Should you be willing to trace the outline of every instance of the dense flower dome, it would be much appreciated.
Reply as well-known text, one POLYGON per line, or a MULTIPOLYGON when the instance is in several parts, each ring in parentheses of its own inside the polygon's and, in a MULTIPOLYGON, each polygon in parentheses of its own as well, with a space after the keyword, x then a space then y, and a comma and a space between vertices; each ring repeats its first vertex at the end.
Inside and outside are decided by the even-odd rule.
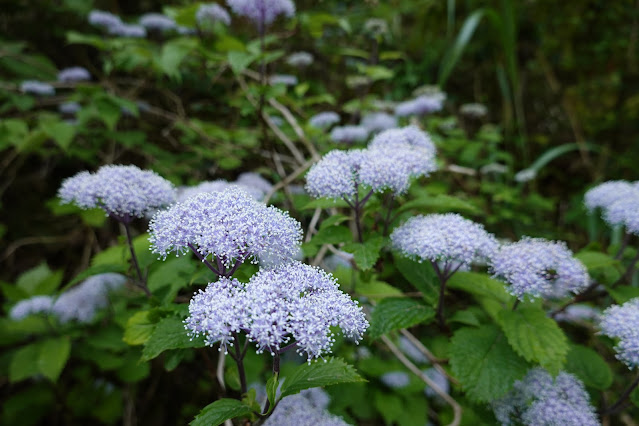
POLYGON ((610 307, 603 312, 600 322, 600 326, 603 334, 613 338, 619 339, 618 343, 615 347, 617 354, 617 358, 623 362, 631 369, 639 366, 639 298, 635 298, 621 305, 617 305, 610 307))

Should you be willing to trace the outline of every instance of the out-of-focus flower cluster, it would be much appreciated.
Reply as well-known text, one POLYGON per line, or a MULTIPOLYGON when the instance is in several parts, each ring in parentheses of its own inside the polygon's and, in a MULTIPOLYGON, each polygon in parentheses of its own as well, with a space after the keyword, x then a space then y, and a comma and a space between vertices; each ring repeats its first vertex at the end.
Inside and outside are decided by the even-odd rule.
POLYGON ((201 193, 214 193, 221 192, 230 188, 237 188, 244 191, 258 201, 260 201, 272 190, 272 184, 257 173, 249 172, 240 174, 235 182, 229 182, 225 180, 206 181, 194 186, 186 187, 178 187, 177 201, 182 202, 201 193))
POLYGON ((299 394, 285 397, 277 406, 270 417, 264 422, 264 426, 347 426, 348 424, 342 418, 329 413, 327 409, 330 402, 328 395, 320 388, 313 388, 301 391, 299 394))
POLYGON ((602 209, 604 220, 612 226, 624 226, 627 233, 639 235, 639 182, 615 181, 608 181, 594 187, 585 193, 584 200, 585 206, 589 211, 593 212, 597 209, 602 209))
POLYGON ((602 333, 610 337, 619 339, 618 343, 615 347, 617 354, 617 358, 626 364, 631 369, 639 366, 639 298, 635 298, 621 305, 617 305, 610 307, 604 311, 601 317, 600 325, 602 333))
POLYGON ((289 18, 295 16, 295 5, 292 0, 227 0, 227 4, 235 14, 245 17, 252 21, 258 28, 261 32, 267 26, 273 23, 277 17, 281 15, 289 18))

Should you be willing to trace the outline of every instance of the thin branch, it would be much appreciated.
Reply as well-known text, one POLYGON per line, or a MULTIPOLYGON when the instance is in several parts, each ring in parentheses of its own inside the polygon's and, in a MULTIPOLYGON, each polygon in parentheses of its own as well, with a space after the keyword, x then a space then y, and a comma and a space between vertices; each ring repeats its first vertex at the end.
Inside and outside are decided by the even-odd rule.
POLYGON ((203 263, 213 272, 218 276, 222 275, 206 258, 200 254, 198 250, 190 243, 187 244, 191 250, 200 260, 203 263))
POLYGON ((309 224, 306 235, 305 242, 309 242, 311 239, 314 233, 318 232, 317 231, 316 227, 320 217, 322 209, 320 208, 316 208, 309 224))
POLYGON ((274 185, 271 189, 266 195, 263 201, 266 205, 270 199, 278 190, 291 183, 296 179, 310 167, 314 162, 313 160, 309 160, 302 165, 294 171, 281 181, 274 185))
POLYGON ((400 362, 429 386, 433 389, 433 391, 452 407, 454 415, 453 421, 447 426, 456 426, 460 425, 462 412, 461 406, 449 395, 445 392, 432 380, 408 359, 387 336, 383 335, 381 338, 382 340, 400 362))
POLYGON ((615 414, 618 410, 634 390, 639 384, 639 374, 632 383, 626 389, 615 403, 609 407, 603 410, 603 415, 615 414))
POLYGON ((291 126, 298 137, 304 144, 314 160, 319 162, 320 156, 315 147, 308 139, 295 118, 287 107, 283 105, 273 98, 269 98, 269 103, 281 113, 291 126))

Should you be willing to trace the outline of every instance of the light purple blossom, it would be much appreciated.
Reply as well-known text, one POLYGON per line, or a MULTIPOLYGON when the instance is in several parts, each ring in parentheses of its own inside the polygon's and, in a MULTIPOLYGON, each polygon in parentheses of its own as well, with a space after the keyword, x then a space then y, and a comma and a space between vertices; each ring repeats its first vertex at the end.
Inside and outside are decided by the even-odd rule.
POLYGON ((564 297, 571 293, 577 294, 588 286, 590 280, 586 268, 579 260, 574 258, 573 254, 563 242, 557 242, 536 238, 526 237, 517 242, 503 245, 491 260, 491 268, 495 277, 503 280, 510 284, 509 292, 522 301, 527 294, 531 297, 544 297, 559 298, 564 297))
POLYGON ((273 186, 271 183, 259 174, 254 172, 244 172, 237 177, 236 182, 239 185, 252 188, 257 191, 259 191, 264 194, 261 198, 272 190, 273 186))
POLYGON ((285 397, 277 406, 269 418, 264 422, 264 426, 349 426, 343 419, 328 412, 327 409, 330 400, 327 394, 319 388, 312 388, 301 392, 298 394, 285 397))
POLYGON ((612 203, 604 212, 604 219, 611 225, 623 225, 627 233, 639 235, 639 191, 635 191, 634 193, 628 195, 628 197, 620 199, 612 203))
POLYGON ((630 368, 636 368, 639 364, 639 298, 635 298, 621 305, 617 305, 610 307, 603 312, 600 322, 600 326, 603 334, 620 340, 615 347, 617 354, 617 358, 626 364, 630 368))
POLYGON ((537 172, 535 169, 531 168, 527 168, 521 170, 515 174, 514 179, 517 182, 524 183, 532 180, 536 178, 537 176, 537 172))
POLYGON ((175 202, 176 192, 172 184, 155 173, 151 171, 142 170, 135 166, 108 165, 100 168, 96 173, 82 172, 64 181, 58 193, 63 203, 72 203, 84 209, 99 207, 108 214, 121 221, 127 221, 134 217, 143 217, 148 213, 175 202))
POLYGON ((399 347, 405 355, 409 357, 413 362, 421 364, 428 364, 429 362, 428 358, 420 351, 418 347, 413 344, 409 339, 403 336, 400 336, 399 341, 399 347))
POLYGON ((208 3, 206 4, 201 4, 196 14, 196 21, 201 25, 208 23, 220 22, 228 26, 231 22, 231 18, 227 10, 222 7, 216 3, 208 3))
POLYGON ((323 262, 324 265, 328 271, 335 271, 339 267, 343 268, 352 269, 354 264, 352 264, 354 256, 353 254, 341 251, 340 251, 335 254, 326 257, 323 262))
MULTIPOLYGON (((430 368, 422 371, 428 378, 432 380, 437 387, 446 394, 450 394, 450 384, 447 377, 443 374, 436 368, 430 368)), ((431 397, 435 397, 439 396, 432 387, 426 385, 424 392, 427 396, 431 397)))
POLYGON ((335 142, 350 144, 357 142, 361 142, 367 139, 369 134, 369 130, 362 126, 347 125, 333 128, 330 134, 330 138, 335 142))
POLYGON ((108 28, 109 34, 116 36, 132 38, 142 38, 146 37, 147 33, 146 29, 140 25, 131 24, 119 23, 108 28))
POLYGON ((584 203, 587 209, 591 212, 598 208, 605 209, 609 208, 615 202, 625 198, 635 198, 639 197, 639 189, 631 182, 620 180, 615 181, 607 181, 592 188, 585 193, 584 198, 584 203))
POLYGON ((335 339, 331 327, 339 327, 345 336, 358 342, 369 325, 360 307, 346 294, 340 291, 337 283, 331 275, 315 267, 296 262, 271 269, 262 269, 251 278, 248 284, 226 278, 222 278, 194 296, 189 307, 190 316, 184 321, 190 336, 203 335, 207 344, 211 346, 217 342, 221 343, 220 351, 235 342, 235 333, 245 332, 251 342, 255 342, 259 353, 266 351, 272 355, 289 344, 295 343, 296 350, 300 355, 305 354, 309 361, 330 352, 335 339))
POLYGON ((598 420, 594 409, 590 403, 590 398, 582 382, 572 374, 560 372, 555 379, 547 372, 539 367, 529 371, 526 377, 520 381, 516 381, 512 390, 505 397, 493 402, 493 410, 498 421, 505 426, 520 424, 531 426, 595 426, 600 424, 598 420))
POLYGON ((420 116, 441 110, 446 97, 443 93, 434 93, 432 94, 425 94, 411 100, 398 104, 395 109, 395 115, 399 117, 404 117, 414 115, 420 116))
MULTIPOLYGON (((497 251, 498 243, 494 236, 486 231, 482 225, 464 218, 457 214, 449 213, 412 217, 405 223, 394 230, 390 237, 393 247, 400 251, 403 255, 420 261, 443 262, 450 264, 454 263, 459 267, 476 263, 485 263, 497 251)), ((444 269, 450 269, 446 265, 444 269)))
POLYGON ((387 113, 379 112, 364 115, 361 121, 360 126, 365 128, 371 133, 375 133, 386 130, 396 128, 398 125, 398 121, 396 117, 387 113))
POLYGON ((140 25, 148 30, 167 31, 174 30, 177 26, 174 20, 160 13, 148 13, 141 16, 139 20, 140 25))
POLYGON ((91 80, 91 76, 88 70, 82 67, 77 66, 63 69, 59 72, 57 77, 58 81, 63 82, 74 82, 87 81, 91 80))
POLYGON ((20 85, 20 90, 24 93, 28 93, 37 95, 42 96, 49 96, 55 94, 55 88, 51 85, 47 83, 34 80, 25 80, 20 85))
POLYGON ((577 323, 583 321, 591 321, 599 319, 601 312, 596 308, 583 304, 577 304, 568 306, 563 312, 558 313, 554 316, 557 321, 562 321, 566 322, 577 323))
POLYGON ((478 103, 469 103, 463 104, 460 108, 460 113, 471 118, 479 119, 487 115, 488 111, 487 107, 485 105, 478 103))
POLYGON ((324 129, 328 128, 334 124, 338 123, 340 121, 340 117, 337 113, 331 111, 323 112, 317 114, 313 116, 309 120, 309 126, 320 129, 324 129))
POLYGON ((46 314, 50 313, 54 302, 52 297, 48 296, 35 296, 28 299, 21 300, 17 304, 13 306, 9 312, 9 318, 15 321, 19 321, 31 315, 38 314, 46 314))
POLYGON ((99 27, 106 29, 122 24, 121 18, 109 12, 97 10, 92 10, 89 14, 88 21, 91 25, 99 27))
POLYGON ((306 67, 312 64, 314 60, 313 55, 307 52, 295 52, 291 54, 286 58, 286 63, 291 66, 301 68, 306 67))
POLYGON ((404 388, 410 384, 410 377, 407 372, 397 371, 391 371, 383 374, 380 379, 385 385, 393 389, 399 389, 404 388))
POLYGON ((76 102, 65 102, 61 104, 58 107, 59 112, 63 114, 72 115, 76 114, 81 108, 80 104, 76 102))
POLYGON ((107 306, 109 301, 108 297, 110 292, 122 287, 126 280, 123 275, 114 273, 106 273, 92 276, 88 278, 80 284, 62 293, 55 301, 52 308, 52 313, 57 317, 60 322, 65 323, 73 320, 83 323, 91 322, 98 310, 107 306))
POLYGON ((176 203, 168 209, 157 213, 153 218, 149 226, 150 238, 153 252, 164 258, 173 251, 178 255, 186 253, 192 246, 203 258, 214 257, 227 267, 249 260, 257 262, 259 257, 279 258, 285 261, 294 257, 298 252, 302 234, 300 224, 285 212, 273 207, 269 207, 255 200, 245 192, 234 187, 217 193, 202 193, 181 203, 176 203))
POLYGON ((273 23, 280 14, 289 18, 295 16, 295 4, 290 0, 227 0, 227 3, 233 12, 241 16, 243 16, 254 22, 260 31, 263 31, 265 27, 273 23))
POLYGON ((202 182, 196 186, 178 188, 177 202, 183 202, 201 193, 216 193, 224 191, 231 188, 236 188, 244 191, 257 201, 261 201, 264 197, 265 193, 260 189, 246 185, 237 183, 232 183, 221 179, 219 180, 202 182))
POLYGON ((298 84, 298 79, 295 75, 281 74, 277 74, 269 77, 268 80, 270 85, 275 85, 282 84, 286 86, 294 86, 298 84))

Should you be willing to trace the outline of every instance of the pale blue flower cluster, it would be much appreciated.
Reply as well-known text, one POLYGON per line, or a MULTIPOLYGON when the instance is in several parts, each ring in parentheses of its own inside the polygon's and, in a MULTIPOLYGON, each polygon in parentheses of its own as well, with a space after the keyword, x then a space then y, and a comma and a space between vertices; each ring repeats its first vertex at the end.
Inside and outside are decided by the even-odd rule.
POLYGON ((118 16, 108 12, 98 10, 94 10, 89 13, 88 19, 89 23, 106 31, 111 35, 134 38, 142 38, 146 37, 146 30, 144 26, 124 23, 118 16))
MULTIPOLYGON (((436 368, 433 367, 422 371, 428 378, 434 382, 438 389, 447 394, 451 393, 450 392, 450 384, 447 377, 436 368)), ((427 385, 424 390, 425 395, 429 397, 435 397, 439 396, 435 390, 431 387, 427 385)))
POLYGON ((327 394, 320 388, 311 388, 313 389, 304 390, 298 394, 285 397, 277 406, 270 417, 264 422, 264 426, 349 426, 343 419, 328 412, 327 410, 330 400, 327 394))
POLYGON ((434 93, 432 94, 425 94, 411 100, 398 104, 395 109, 395 115, 399 117, 404 117, 413 115, 417 115, 419 116, 424 115, 441 110, 446 97, 443 93, 434 93))
POLYGON ((236 333, 244 332, 257 346, 258 353, 267 352, 273 355, 287 345, 294 344, 298 353, 306 355, 309 361, 330 352, 335 339, 331 327, 339 327, 345 336, 358 342, 369 325, 360 306, 346 294, 340 291, 337 283, 331 275, 318 268, 296 262, 271 269, 262 269, 245 284, 234 279, 222 278, 195 294, 189 305, 189 316, 185 321, 185 326, 191 336, 203 335, 208 346, 220 342, 221 349, 234 344, 236 333))
POLYGON ((35 314, 54 315, 62 324, 73 320, 83 323, 89 323, 94 317, 98 310, 107 306, 109 293, 122 287, 126 279, 123 275, 114 273, 106 273, 89 277, 80 284, 60 294, 57 299, 50 296, 36 296, 19 302, 9 311, 9 317, 13 320, 18 321, 35 314))
POLYGON ((577 323, 585 321, 592 321, 600 319, 601 311, 594 307, 588 305, 582 304, 575 304, 569 306, 562 312, 557 313, 554 317, 557 321, 562 321, 566 322, 577 323))
POLYGON ((619 339, 618 343, 615 347, 617 354, 617 358, 623 362, 631 369, 639 366, 639 298, 635 298, 621 305, 617 305, 610 307, 603 312, 600 322, 602 333, 610 337, 619 339))
POLYGON ((505 426, 521 424, 528 426, 595 426, 600 424, 590 402, 590 398, 582 382, 572 374, 560 372, 555 379, 546 371, 540 368, 536 368, 529 371, 525 378, 520 381, 515 382, 514 387, 505 397, 493 402, 493 410, 498 421, 505 426))
POLYGON ((509 292, 521 300, 527 295, 533 297, 559 298, 564 297, 571 293, 579 293, 589 285, 590 278, 585 267, 579 260, 575 259, 565 243, 526 237, 517 242, 503 245, 491 260, 491 268, 495 277, 503 280, 510 284, 509 292))
MULTIPOLYGON (((447 214, 437 214, 414 216, 405 223, 394 230, 390 237, 392 245, 405 256, 422 261, 453 263, 458 267, 479 263, 485 263, 494 255, 498 248, 498 243, 494 236, 486 231, 482 225, 464 218, 458 214, 449 213, 447 214)), ((444 270, 448 269, 444 265, 444 270)))
POLYGON ((361 121, 360 126, 368 130, 369 133, 375 133, 390 129, 396 128, 398 125, 398 121, 396 117, 392 115, 386 113, 380 112, 371 113, 364 115, 361 121))
POLYGON ((418 347, 413 344, 409 339, 403 336, 400 336, 399 341, 399 347, 406 356, 410 358, 413 362, 421 364, 426 364, 430 362, 425 355, 420 351, 418 347))
POLYGON ((584 204, 589 211, 594 212, 597 208, 602 210, 604 220, 612 226, 624 226, 627 233, 639 235, 639 182, 617 181, 608 181, 594 187, 585 193, 584 200, 584 204))
POLYGON ((460 107, 460 113, 466 116, 477 119, 481 118, 487 115, 488 111, 487 107, 485 105, 478 103, 470 103, 464 104, 460 107))
POLYGON ((338 123, 340 121, 340 117, 337 113, 331 111, 323 112, 317 114, 313 116, 309 120, 309 126, 320 129, 324 129, 328 128, 334 124, 338 123))
POLYGON ((244 173, 238 177, 237 182, 229 182, 225 180, 206 181, 194 186, 178 188, 177 201, 182 202, 201 193, 214 193, 221 192, 227 189, 236 188, 243 190, 257 201, 263 200, 266 194, 271 190, 272 186, 269 182, 257 174, 253 173, 244 173))
POLYGON ((58 111, 63 114, 72 115, 76 114, 81 108, 80 104, 76 102, 65 102, 61 104, 60 104, 58 108, 58 111))
POLYGON ((295 16, 295 5, 292 0, 227 0, 227 3, 234 13, 247 18, 255 23, 260 31, 275 21, 280 14, 289 18, 295 16))
POLYGON ((51 85, 47 83, 34 80, 25 80, 20 85, 20 91, 24 93, 28 93, 41 96, 50 96, 55 94, 55 88, 51 85))
POLYGON ((335 142, 348 144, 352 144, 356 142, 363 142, 368 138, 369 134, 369 130, 363 126, 351 125, 346 125, 333 128, 330 134, 331 140, 335 142))
POLYGON ((231 18, 227 10, 222 7, 216 3, 207 3, 205 4, 201 4, 196 13, 196 20, 199 25, 203 25, 207 23, 211 23, 220 22, 228 26, 231 22, 231 18))
POLYGON ((177 25, 173 19, 166 16, 160 13, 148 13, 141 16, 138 21, 141 26, 148 30, 154 30, 163 32, 168 31, 175 30, 177 27, 177 25))
POLYGON ((281 74, 277 74, 270 76, 268 80, 270 85, 276 85, 281 84, 287 86, 294 86, 298 84, 298 79, 295 75, 281 74))
POLYGON ((169 253, 174 252, 179 255, 195 249, 205 260, 210 256, 227 267, 249 260, 256 263, 260 257, 280 258, 284 261, 291 259, 298 253, 302 234, 300 224, 285 212, 274 207, 262 204, 240 189, 232 188, 220 192, 199 194, 183 202, 172 205, 169 209, 156 213, 149 225, 150 238, 153 252, 165 258, 169 253))
POLYGON ((63 82, 76 82, 87 81, 91 80, 91 76, 88 70, 82 67, 77 66, 63 69, 59 72, 57 77, 58 81, 63 82))
POLYGON ((393 389, 399 389, 404 388, 410 384, 410 377, 408 373, 401 371, 392 371, 383 374, 380 379, 385 385, 393 389))
POLYGON ((350 200, 355 198, 358 188, 362 186, 374 192, 389 190, 395 194, 403 194, 408 188, 412 178, 426 176, 436 169, 434 147, 425 133, 411 126, 405 128, 388 130, 377 135, 366 149, 345 151, 335 150, 330 152, 311 168, 307 175, 306 189, 313 197, 343 198, 350 200))
POLYGON ((96 173, 90 173, 85 171, 64 180, 58 194, 63 203, 72 203, 84 209, 99 207, 109 215, 120 221, 126 222, 135 217, 142 217, 151 212, 175 202, 176 191, 172 184, 154 172, 146 170, 142 170, 135 166, 113 165, 102 166, 96 173))
POLYGON ((15 321, 19 321, 29 316, 39 314, 46 314, 50 313, 54 302, 54 299, 50 296, 36 296, 22 300, 13 306, 9 312, 9 318, 15 321))
POLYGON ((312 64, 314 60, 313 55, 307 52, 295 52, 289 55, 286 59, 286 63, 291 66, 301 68, 306 67, 312 64))
POLYGON ((122 22, 118 24, 110 27, 108 29, 109 34, 116 36, 131 38, 142 38, 146 37, 147 33, 146 28, 140 25, 122 23, 122 22))

